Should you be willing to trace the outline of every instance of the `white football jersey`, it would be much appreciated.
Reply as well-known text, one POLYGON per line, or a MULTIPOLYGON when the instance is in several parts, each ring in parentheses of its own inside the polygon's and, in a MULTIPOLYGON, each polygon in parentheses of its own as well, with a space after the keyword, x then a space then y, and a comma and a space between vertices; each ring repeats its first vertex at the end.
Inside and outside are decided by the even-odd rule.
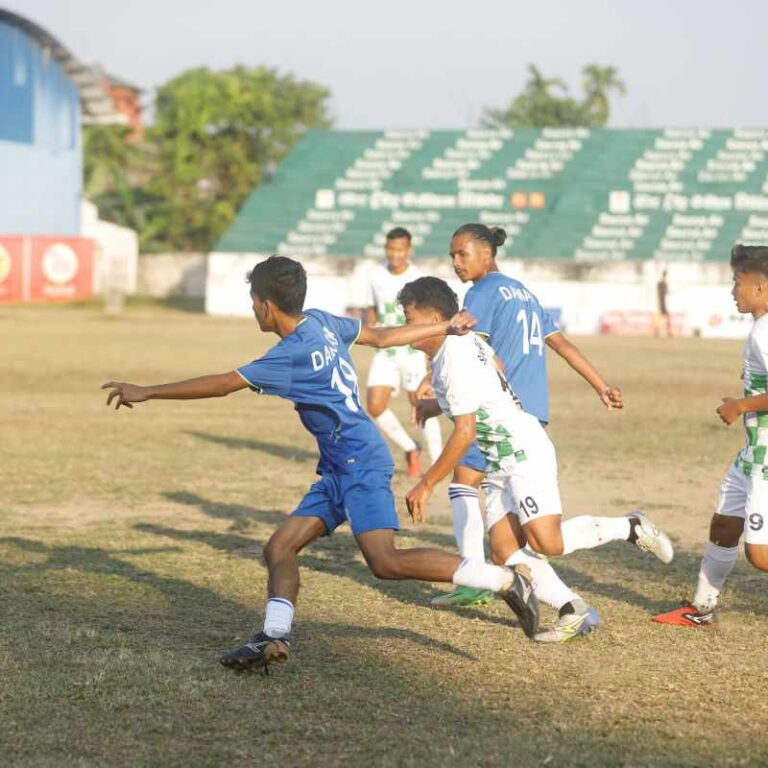
POLYGON ((522 449, 524 433, 541 426, 535 418, 524 412, 506 380, 494 363, 494 353, 491 347, 476 334, 471 333, 464 336, 448 336, 432 360, 431 382, 441 409, 449 418, 474 413, 476 417, 477 442, 486 459, 486 472, 498 472, 527 457, 522 449))

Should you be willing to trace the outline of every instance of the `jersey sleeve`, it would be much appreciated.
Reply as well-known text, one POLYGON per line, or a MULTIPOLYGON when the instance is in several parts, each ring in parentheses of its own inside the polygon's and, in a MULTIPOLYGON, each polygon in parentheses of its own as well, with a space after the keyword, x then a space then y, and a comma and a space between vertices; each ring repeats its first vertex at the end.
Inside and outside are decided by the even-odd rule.
POLYGON ((542 308, 542 318, 543 334, 545 338, 548 336, 560 331, 559 327, 548 312, 542 308))
POLYGON ((768 327, 766 330, 761 326, 759 331, 753 334, 752 342, 754 350, 760 361, 764 371, 768 372, 768 327))
POLYGON ((246 381, 252 390, 260 394, 265 394, 288 397, 292 381, 292 361, 290 355, 278 345, 268 352, 264 356, 236 369, 237 373, 246 381))
POLYGON ((362 328, 362 319, 333 315, 341 341, 348 347, 352 346, 359 338, 362 328))
POLYGON ((464 307, 476 318, 477 322, 474 331, 487 337, 491 337, 491 330, 493 322, 494 308, 494 302, 490 301, 488 296, 484 294, 479 284, 470 289, 467 293, 464 300, 464 307))
MULTIPOLYGON (((445 365, 443 372, 445 391, 445 399, 452 417, 474 413, 481 407, 480 396, 476 387, 472 386, 472 381, 477 381, 483 376, 482 365, 474 351, 474 342, 454 344, 446 350, 445 365)), ((457 337, 467 341, 469 337, 457 337)))

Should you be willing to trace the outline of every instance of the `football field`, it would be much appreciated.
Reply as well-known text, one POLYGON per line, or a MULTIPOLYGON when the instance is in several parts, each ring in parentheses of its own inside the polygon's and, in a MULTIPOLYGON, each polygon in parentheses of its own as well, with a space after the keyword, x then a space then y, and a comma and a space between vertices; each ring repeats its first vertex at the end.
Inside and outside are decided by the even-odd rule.
MULTIPOLYGON (((270 674, 236 674, 219 666, 216 656, 260 628, 266 577, 261 548, 315 477, 316 450, 289 403, 243 391, 224 399, 190 402, 155 401, 117 412, 107 409, 99 385, 110 378, 149 384, 228 370, 258 356, 272 343, 252 320, 220 319, 142 304, 113 319, 94 307, 0 309, 0 766, 341 765, 400 766, 711 766, 768 764, 768 700, 765 695, 768 581, 740 558, 723 599, 722 623, 713 631, 652 625, 650 617, 691 594, 721 478, 743 439, 740 426, 723 427, 714 411, 722 396, 739 394, 741 343, 695 339, 576 338, 607 380, 624 388, 625 412, 605 412, 593 392, 561 362, 550 358, 551 434, 558 451, 565 514, 621 514, 640 507, 670 533, 678 551, 670 567, 620 542, 553 561, 562 576, 599 610, 603 626, 593 638, 560 646, 538 646, 525 639, 505 605, 456 610, 433 610, 428 599, 442 587, 412 582, 379 582, 370 574, 346 529, 319 542, 302 555, 302 583, 290 661, 270 674)), ((435 493, 428 525, 411 525, 401 499, 410 486, 396 453, 402 545, 453 547, 446 485, 435 493)), ((371 354, 359 348, 354 353, 363 382, 371 354)), ((395 408, 403 419, 408 415, 400 398, 395 408)))

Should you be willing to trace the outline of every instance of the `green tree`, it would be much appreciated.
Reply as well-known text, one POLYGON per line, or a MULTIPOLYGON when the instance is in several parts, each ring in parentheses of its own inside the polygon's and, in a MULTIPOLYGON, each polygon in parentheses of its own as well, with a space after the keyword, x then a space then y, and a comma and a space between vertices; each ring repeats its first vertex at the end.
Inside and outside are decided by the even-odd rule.
POLYGON ((584 110, 590 117, 592 125, 607 125, 610 114, 609 95, 610 91, 616 91, 622 95, 626 94, 626 87, 624 82, 618 78, 618 71, 615 67, 590 64, 582 69, 583 81, 582 85, 585 92, 585 98, 583 104, 584 110))
POLYGON ((561 78, 546 78, 534 64, 528 64, 529 76, 522 93, 513 99, 505 109, 487 109, 482 120, 485 126, 517 128, 572 126, 602 126, 607 123, 609 115, 609 91, 614 90, 625 93, 624 83, 618 79, 616 68, 590 64, 582 70, 585 95, 581 102, 569 95, 566 83, 561 78))
POLYGON ((156 147, 156 172, 145 190, 152 204, 142 235, 142 245, 149 250, 167 249, 208 250, 234 219, 238 209, 250 192, 294 145, 306 130, 330 125, 326 103, 330 93, 325 87, 268 69, 239 67, 218 73, 205 68, 189 70, 160 88, 156 100, 155 122, 147 137, 156 147))

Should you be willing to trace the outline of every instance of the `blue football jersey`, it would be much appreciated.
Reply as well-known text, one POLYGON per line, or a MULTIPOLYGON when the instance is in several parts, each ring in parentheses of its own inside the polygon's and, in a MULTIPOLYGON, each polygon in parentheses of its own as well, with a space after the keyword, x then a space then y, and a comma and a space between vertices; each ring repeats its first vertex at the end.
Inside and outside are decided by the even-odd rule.
POLYGON ((361 320, 339 317, 317 309, 304 310, 304 318, 293 332, 284 338, 262 357, 236 369, 255 392, 279 396, 292 401, 304 426, 317 440, 320 456, 317 470, 319 474, 372 470, 393 473, 393 462, 386 443, 360 403, 357 374, 350 357, 349 348, 358 339, 361 329, 361 320))
POLYGON ((535 416, 545 425, 549 420, 548 391, 545 338, 559 330, 557 326, 535 297, 519 282, 499 272, 491 272, 469 289, 464 300, 464 305, 478 321, 474 331, 486 335, 489 343, 504 364, 507 378, 525 411, 535 416))

